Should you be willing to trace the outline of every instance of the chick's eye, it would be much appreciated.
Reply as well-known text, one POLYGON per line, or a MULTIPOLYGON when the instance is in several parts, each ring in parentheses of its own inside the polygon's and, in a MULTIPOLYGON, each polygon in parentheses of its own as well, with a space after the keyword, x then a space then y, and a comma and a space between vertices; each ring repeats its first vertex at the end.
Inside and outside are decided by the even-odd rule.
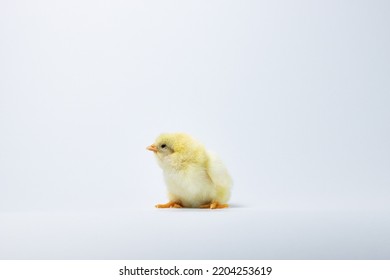
POLYGON ((161 147, 161 148, 165 148, 166 146, 166 144, 162 144, 161 147))

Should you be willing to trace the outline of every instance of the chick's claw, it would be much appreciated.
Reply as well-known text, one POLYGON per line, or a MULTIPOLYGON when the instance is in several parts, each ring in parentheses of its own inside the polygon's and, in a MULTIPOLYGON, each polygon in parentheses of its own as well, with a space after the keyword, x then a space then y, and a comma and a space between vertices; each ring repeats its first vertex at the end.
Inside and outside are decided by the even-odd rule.
POLYGON ((214 202, 210 204, 210 209, 219 209, 228 208, 228 204, 221 204, 217 202, 214 202))
POLYGON ((183 208, 183 206, 179 204, 176 203, 171 207, 176 208, 183 208))
POLYGON ((183 206, 176 202, 170 202, 163 204, 158 204, 154 206, 157 208, 182 208, 183 206))
POLYGON ((211 202, 213 203, 205 204, 198 207, 202 208, 217 209, 219 209, 228 208, 228 204, 221 204, 217 202, 211 202))
POLYGON ((164 204, 158 204, 154 206, 157 208, 168 208, 172 207, 175 203, 173 202, 169 202, 164 204))
POLYGON ((209 204, 200 205, 199 208, 210 208, 210 204, 211 206, 210 202, 209 204))

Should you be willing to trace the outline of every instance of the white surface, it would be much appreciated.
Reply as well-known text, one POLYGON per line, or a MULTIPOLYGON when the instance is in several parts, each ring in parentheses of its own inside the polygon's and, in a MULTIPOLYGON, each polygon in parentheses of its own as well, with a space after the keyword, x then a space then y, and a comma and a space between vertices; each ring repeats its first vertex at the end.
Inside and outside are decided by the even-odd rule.
POLYGON ((376 212, 329 212, 307 211, 301 212, 283 211, 279 212, 259 211, 254 208, 234 207, 227 210, 212 211, 208 210, 188 210, 129 209, 118 212, 72 213, 23 213, 1 214, 0 219, 2 227, 0 234, 1 258, 18 259, 388 259, 390 250, 390 226, 388 217, 376 212))
POLYGON ((219 1, 26 1, 1 1, 0 6, 0 258, 216 258, 390 258, 389 242, 390 206, 390 79, 389 1, 249 1, 239 2, 219 1), (182 130, 193 135, 219 154, 226 164, 235 182, 231 203, 238 206, 222 212, 202 212, 191 210, 161 212, 152 208, 154 204, 166 201, 162 175, 152 156, 145 149, 159 133, 182 130))

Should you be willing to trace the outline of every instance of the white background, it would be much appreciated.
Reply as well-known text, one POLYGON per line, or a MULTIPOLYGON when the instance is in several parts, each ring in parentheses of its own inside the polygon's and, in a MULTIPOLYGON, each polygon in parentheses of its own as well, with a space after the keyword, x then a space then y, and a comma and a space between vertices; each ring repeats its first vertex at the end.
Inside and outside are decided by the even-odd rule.
POLYGON ((390 259, 390 78, 390 5, 387 1, 88 1, 1 0, 0 8, 0 259, 390 259), (235 182, 230 209, 214 211, 189 209, 162 210, 153 208, 154 204, 167 201, 161 172, 151 153, 144 150, 160 132, 186 131, 218 153, 225 162, 235 182))

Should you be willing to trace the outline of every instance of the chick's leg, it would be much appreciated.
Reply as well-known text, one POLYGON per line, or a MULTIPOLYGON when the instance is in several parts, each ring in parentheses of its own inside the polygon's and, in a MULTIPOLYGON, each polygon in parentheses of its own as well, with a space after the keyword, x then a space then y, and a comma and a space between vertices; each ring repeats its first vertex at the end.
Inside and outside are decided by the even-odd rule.
POLYGON ((200 208, 218 209, 226 208, 228 208, 228 204, 223 204, 216 202, 212 202, 212 203, 201 205, 200 208))
POLYGON ((158 204, 154 206, 157 208, 181 208, 183 207, 180 203, 171 201, 170 202, 163 204, 158 204))
POLYGON ((219 209, 228 208, 228 204, 222 204, 217 202, 213 202, 212 204, 211 202, 210 209, 219 209))
POLYGON ((209 204, 204 204, 199 206, 199 208, 210 208, 211 203, 207 203, 209 204))

